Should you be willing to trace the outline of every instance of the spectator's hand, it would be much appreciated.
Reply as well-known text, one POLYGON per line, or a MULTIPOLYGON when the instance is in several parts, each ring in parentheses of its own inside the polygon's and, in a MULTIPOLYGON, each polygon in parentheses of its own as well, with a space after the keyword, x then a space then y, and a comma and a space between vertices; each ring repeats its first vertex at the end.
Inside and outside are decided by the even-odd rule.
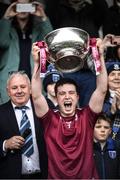
POLYGON ((111 108, 111 113, 114 114, 116 113, 117 109, 120 109, 120 91, 118 88, 116 91, 115 89, 115 94, 112 101, 111 108))
POLYGON ((115 93, 116 98, 117 108, 120 109, 120 89, 117 89, 115 93))
POLYGON ((103 40, 103 44, 105 48, 110 47, 112 47, 116 45, 112 43, 115 36, 116 35, 109 34, 105 36, 103 40))
POLYGON ((10 6, 9 6, 5 12, 4 17, 6 19, 12 18, 13 17, 17 15, 18 13, 16 11, 16 6, 17 2, 12 3, 10 6))
POLYGON ((33 13, 32 14, 42 18, 44 20, 48 19, 47 18, 46 14, 45 13, 43 4, 42 4, 38 2, 34 1, 33 3, 36 7, 36 11, 33 13))
POLYGON ((116 113, 117 107, 116 101, 117 103, 116 99, 117 100, 116 96, 114 96, 112 101, 111 108, 111 113, 114 114, 116 113))
POLYGON ((8 150, 21 149, 21 148, 24 144, 25 140, 23 137, 19 136, 15 136, 11 137, 11 138, 6 140, 5 143, 5 149, 8 150))
POLYGON ((112 44, 112 40, 115 36, 111 34, 109 34, 105 36, 103 40, 102 40, 98 38, 97 41, 97 47, 99 48, 99 52, 100 54, 104 54, 104 50, 108 47, 114 47, 115 45, 116 44, 112 44))

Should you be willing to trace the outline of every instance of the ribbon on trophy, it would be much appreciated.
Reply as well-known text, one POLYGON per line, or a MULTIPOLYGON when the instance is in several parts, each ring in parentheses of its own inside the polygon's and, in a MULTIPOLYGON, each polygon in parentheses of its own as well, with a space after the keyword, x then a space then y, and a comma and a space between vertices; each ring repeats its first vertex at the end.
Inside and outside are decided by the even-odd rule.
POLYGON ((40 49, 40 57, 41 71, 40 76, 43 77, 44 77, 44 76, 46 72, 46 65, 48 50, 47 45, 44 41, 40 41, 38 42, 37 43, 37 44, 40 49))
POLYGON ((96 73, 96 75, 99 75, 101 71, 101 65, 99 52, 97 48, 96 43, 97 43, 96 38, 91 38, 90 41, 90 45, 92 52, 93 59, 96 73))

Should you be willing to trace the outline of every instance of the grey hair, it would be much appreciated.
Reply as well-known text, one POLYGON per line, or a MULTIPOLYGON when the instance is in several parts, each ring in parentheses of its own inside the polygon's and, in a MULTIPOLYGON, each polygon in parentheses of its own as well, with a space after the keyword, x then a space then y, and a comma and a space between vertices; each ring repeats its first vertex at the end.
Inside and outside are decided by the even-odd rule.
POLYGON ((28 76, 25 72, 26 71, 12 71, 8 73, 10 74, 9 75, 7 81, 7 88, 9 84, 9 83, 13 77, 17 76, 15 75, 20 75, 24 76, 27 80, 30 86, 30 80, 28 76))

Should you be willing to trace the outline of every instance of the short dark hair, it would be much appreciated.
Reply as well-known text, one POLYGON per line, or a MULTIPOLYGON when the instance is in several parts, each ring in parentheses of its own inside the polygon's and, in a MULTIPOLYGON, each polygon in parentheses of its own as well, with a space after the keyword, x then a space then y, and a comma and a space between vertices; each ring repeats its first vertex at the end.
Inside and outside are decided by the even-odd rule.
POLYGON ((107 122, 111 125, 109 126, 112 127, 112 122, 110 118, 106 113, 103 112, 102 111, 98 117, 96 122, 98 122, 98 123, 102 120, 106 121, 107 122))
POLYGON ((57 96, 57 91, 59 86, 63 86, 65 84, 71 84, 75 86, 77 94, 79 94, 79 89, 77 84, 73 79, 69 78, 63 78, 61 79, 56 82, 55 89, 55 93, 57 96))

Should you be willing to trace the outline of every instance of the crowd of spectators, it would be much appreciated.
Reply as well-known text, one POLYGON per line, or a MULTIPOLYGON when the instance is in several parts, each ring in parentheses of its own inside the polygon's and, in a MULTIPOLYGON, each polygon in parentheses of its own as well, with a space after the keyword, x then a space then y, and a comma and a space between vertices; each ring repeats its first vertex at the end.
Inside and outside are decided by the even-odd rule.
MULTIPOLYGON (((45 38, 43 37, 52 30, 52 28, 51 24, 44 11, 44 5, 38 2, 34 2, 35 8, 36 6, 36 11, 31 13, 29 12, 22 12, 20 13, 16 11, 16 4, 22 2, 23 2, 23 1, 17 0, 12 0, 12 2, 8 7, 4 13, 3 17, 0 20, 0 49, 1 53, 0 60, 0 85, 1 83, 0 90, 0 103, 4 103, 8 100, 8 96, 6 90, 6 83, 8 76, 8 74, 12 71, 21 70, 25 70, 28 75, 28 76, 31 80, 31 76, 33 65, 33 63, 31 55, 31 46, 33 42, 37 41, 41 41, 45 38)), ((24 2, 24 3, 29 3, 33 1, 29 0, 24 0, 24 2)))
MULTIPOLYGON (((69 137, 73 135, 74 125, 69 123, 70 119, 66 117, 71 105, 71 100, 67 97, 63 108, 61 104, 63 93, 68 92, 71 97, 78 102, 74 104, 76 109, 76 107, 85 110, 89 120, 92 116, 96 117, 97 121, 90 125, 90 135, 88 131, 91 142, 87 139, 91 146, 93 139, 93 154, 97 171, 86 173, 89 177, 100 177, 100 179, 120 179, 120 120, 120 0, 35 0, 8 0, 4 1, 0 0, 0 5, 0 117, 0 135, 0 178, 40 178, 46 178, 48 174, 49 178, 73 177, 88 177, 79 173, 75 176, 72 169, 72 165, 76 167, 76 163, 72 154, 69 166, 65 168, 61 167, 69 161, 64 160, 62 166, 60 162, 56 163, 55 158, 62 159, 65 152, 69 157, 71 154, 63 148, 67 144, 74 146, 74 141, 68 141, 69 137), (85 66, 81 69, 75 72, 64 73, 60 72, 52 65, 47 62, 46 73, 42 81, 43 89, 39 91, 36 87, 36 81, 32 81, 33 102, 31 96, 31 87, 29 86, 31 82, 31 78, 35 79, 38 75, 39 67, 36 68, 36 64, 34 54, 39 52, 38 47, 35 52, 31 54, 32 47, 36 46, 35 42, 44 41, 44 37, 50 32, 56 29, 65 27, 75 27, 85 30, 90 36, 90 38, 97 38, 106 39, 108 33, 118 38, 117 44, 112 45, 112 40, 103 50, 101 60, 104 58, 107 72, 108 83, 106 97, 103 91, 106 86, 105 79, 103 79, 104 86, 99 92, 98 87, 99 78, 89 66, 85 66), (21 149, 25 141, 20 132, 20 118, 23 115, 14 108, 28 105, 32 114, 32 118, 30 117, 29 108, 26 111, 34 128, 32 130, 34 137, 34 145, 35 151, 32 158, 26 158, 22 153, 21 149), (35 12, 24 12, 18 13, 16 10, 16 3, 33 3, 35 6, 35 12), (56 129, 57 125, 54 121, 62 118, 64 122, 63 128, 59 123, 58 129, 62 128, 65 132, 68 139, 61 138, 59 133, 56 129), (102 107, 101 114, 96 110, 98 106, 97 100, 98 95, 98 102, 101 96, 105 102, 100 101, 99 108, 102 107), (69 91, 74 85, 76 89, 74 99, 73 90, 69 91), (36 151, 39 161, 34 160, 36 151), (58 81, 62 84, 58 83, 56 93, 54 89, 58 81), (42 92, 46 100, 46 104, 40 93, 42 92), (42 126, 38 123, 39 119, 43 120, 42 126), (92 130, 94 125, 94 132, 91 137, 91 126, 92 130), (50 132, 48 127, 52 127, 53 132, 50 132), (32 167, 29 162, 35 163, 35 169, 33 164, 32 167), (68 173, 71 167, 72 176, 68 173), (58 93, 59 89, 62 89, 62 94, 58 93), (47 119, 50 119, 53 123, 52 125, 47 119), (44 137, 46 142, 46 146, 44 146, 44 137), (51 148, 54 148, 54 152, 51 152, 51 148), (62 149, 62 155, 58 150, 62 149), (55 164, 53 164, 51 157, 53 158, 55 164), (40 144, 38 139, 41 135, 40 144), (12 167, 9 163, 14 162, 12 167), (91 109, 87 108, 89 103, 91 109), (67 82, 61 80, 65 78, 67 82), (53 111, 48 111, 49 107, 53 111), (8 122, 8 127, 4 125, 8 122), (37 118, 35 114, 34 107, 37 115, 37 118), (28 89, 26 93, 26 85, 28 89), (62 139, 60 143, 59 142, 60 138, 62 139), (57 115, 58 109, 60 111, 57 115), (8 170, 6 175, 6 168, 8 170), (51 136, 53 141, 50 140, 51 136), (46 154, 46 149, 48 154, 46 154), (32 168, 32 173, 30 172, 32 168), (36 174, 36 169, 38 170, 36 174), (47 170, 49 171, 47 175, 47 170)), ((77 136, 75 139, 79 145, 80 149, 76 153, 87 153, 83 146, 83 150, 78 142, 77 136)), ((72 119, 77 118, 75 117, 72 115, 72 119)), ((91 165, 94 167, 94 163, 91 165)), ((86 120, 85 116, 83 119, 86 120)), ((81 161, 85 165, 84 168, 87 166, 81 161)))

